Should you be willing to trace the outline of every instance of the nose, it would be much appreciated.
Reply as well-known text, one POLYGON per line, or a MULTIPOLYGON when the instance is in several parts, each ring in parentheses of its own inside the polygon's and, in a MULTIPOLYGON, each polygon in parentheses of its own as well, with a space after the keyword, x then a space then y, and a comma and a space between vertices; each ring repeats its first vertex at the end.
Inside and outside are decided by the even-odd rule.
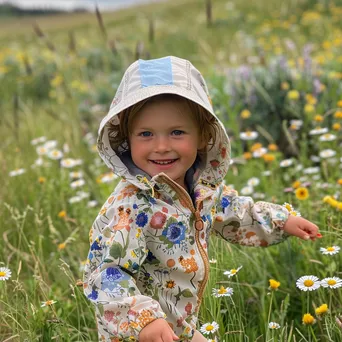
POLYGON ((162 153, 167 152, 171 150, 171 147, 169 139, 167 136, 158 136, 160 137, 156 137, 155 144, 154 148, 155 152, 162 153))

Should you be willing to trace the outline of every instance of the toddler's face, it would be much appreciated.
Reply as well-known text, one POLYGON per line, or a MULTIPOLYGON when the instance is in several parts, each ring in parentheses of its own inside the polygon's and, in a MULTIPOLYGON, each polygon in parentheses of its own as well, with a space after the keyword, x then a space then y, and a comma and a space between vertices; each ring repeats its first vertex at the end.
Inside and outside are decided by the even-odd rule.
POLYGON ((202 147, 199 138, 199 134, 197 124, 187 108, 180 103, 167 100, 155 103, 146 104, 133 121, 132 130, 129 140, 133 163, 152 177, 162 172, 166 174, 173 180, 186 189, 185 182, 185 175, 187 171, 193 164, 196 158, 198 150, 202 147))

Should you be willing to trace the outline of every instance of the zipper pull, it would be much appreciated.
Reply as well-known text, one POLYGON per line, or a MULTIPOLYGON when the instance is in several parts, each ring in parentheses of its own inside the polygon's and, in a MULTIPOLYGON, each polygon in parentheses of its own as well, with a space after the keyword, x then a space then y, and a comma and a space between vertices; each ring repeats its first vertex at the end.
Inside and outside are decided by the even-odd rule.
POLYGON ((202 218, 201 218, 199 210, 196 210, 194 214, 195 216, 195 227, 197 231, 202 231, 204 227, 204 224, 202 218))

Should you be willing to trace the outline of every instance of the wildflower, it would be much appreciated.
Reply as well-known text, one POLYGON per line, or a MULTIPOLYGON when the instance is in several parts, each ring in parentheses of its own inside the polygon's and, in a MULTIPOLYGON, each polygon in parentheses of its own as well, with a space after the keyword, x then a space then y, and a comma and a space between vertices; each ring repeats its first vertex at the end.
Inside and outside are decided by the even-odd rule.
POLYGON ((314 117, 314 121, 319 122, 323 122, 324 121, 324 117, 321 115, 315 115, 314 117))
POLYGON ((52 305, 58 302, 53 300, 52 300, 48 300, 44 302, 41 302, 41 307, 51 306, 52 305))
POLYGON ((77 196, 74 196, 68 199, 68 202, 71 204, 80 202, 84 199, 80 196, 76 195, 77 196))
POLYGON ((305 291, 312 291, 317 289, 320 287, 320 283, 319 279, 315 276, 310 275, 308 276, 303 276, 296 281, 296 285, 300 290, 305 291))
POLYGON ((335 123, 332 125, 332 129, 335 131, 339 131, 341 128, 342 127, 340 123, 335 123))
POLYGON ((338 110, 340 111, 336 111, 334 115, 334 118, 341 119, 342 117, 342 111, 338 110))
POLYGON ((0 281, 4 281, 9 279, 11 276, 11 270, 5 267, 0 267, 0 281))
POLYGON ((267 154, 262 155, 263 160, 267 163, 270 163, 274 161, 275 160, 275 156, 271 154, 265 153, 267 154))
POLYGON ((44 136, 36 138, 32 140, 31 141, 31 145, 36 145, 40 143, 42 143, 46 141, 46 137, 44 136))
POLYGON ((297 180, 298 181, 293 182, 292 184, 292 188, 297 189, 301 184, 301 182, 297 180))
POLYGON ((98 204, 99 203, 95 200, 92 200, 88 202, 87 205, 88 208, 92 208, 97 206, 98 204))
POLYGON ((311 94, 308 94, 304 97, 306 98, 306 102, 309 104, 314 105, 317 103, 317 99, 311 94))
POLYGON ((247 182, 248 185, 254 187, 252 186, 256 186, 259 185, 260 181, 259 178, 255 177, 251 177, 253 178, 250 178, 247 182))
POLYGON ((337 103, 337 107, 342 107, 342 100, 339 100, 337 103))
POLYGON ((296 90, 292 90, 288 92, 287 95, 288 99, 293 100, 298 100, 300 96, 299 92, 296 90))
POLYGON ((342 279, 341 279, 337 277, 329 277, 321 280, 321 286, 327 288, 327 287, 335 289, 336 288, 340 288, 342 285, 342 279))
POLYGON ((214 321, 211 323, 205 323, 205 324, 201 326, 200 330, 204 335, 208 335, 215 332, 219 329, 219 324, 214 321))
POLYGON ((99 183, 108 183, 118 178, 118 176, 111 172, 103 174, 99 178, 99 183))
POLYGON ((269 143, 268 148, 271 152, 272 150, 273 152, 278 150, 278 146, 275 144, 270 144, 269 143))
POLYGON ((242 195, 247 196, 245 195, 250 195, 252 194, 254 190, 253 187, 249 186, 246 186, 242 188, 240 192, 241 192, 242 195))
POLYGON ((271 329, 279 329, 280 327, 280 325, 278 323, 274 322, 270 322, 268 326, 270 330, 271 329))
POLYGON ((280 285, 280 282, 277 281, 273 279, 269 279, 269 285, 270 283, 269 289, 273 290, 277 290, 280 285))
POLYGON ((309 135, 317 135, 324 134, 328 132, 328 128, 324 127, 325 128, 318 127, 314 129, 309 131, 309 135))
POLYGON ((251 112, 248 110, 247 109, 243 110, 240 114, 240 117, 243 119, 247 119, 251 116, 251 112))
POLYGON ((327 304, 323 304, 317 308, 316 309, 315 311, 316 315, 322 315, 326 313, 327 313, 328 309, 328 308, 327 304))
POLYGON ((71 172, 69 173, 69 177, 72 179, 76 179, 81 178, 83 177, 83 173, 80 171, 74 171, 76 172, 71 172))
POLYGON ((64 243, 62 243, 58 244, 57 248, 59 249, 57 250, 61 250, 65 249, 66 245, 65 241, 64 243))
POLYGON ((226 271, 222 274, 229 276, 227 277, 230 278, 236 274, 238 273, 238 271, 243 267, 241 266, 240 266, 236 269, 232 269, 228 271, 226 271))
POLYGON ((220 289, 212 289, 212 295, 217 298, 225 296, 231 296, 233 293, 233 289, 229 287, 226 288, 222 286, 221 285, 220 289))
POLYGON ((247 131, 245 132, 241 132, 240 135, 240 139, 243 140, 254 140, 258 137, 258 133, 255 131, 247 131))
POLYGON ((304 107, 304 112, 307 114, 313 113, 315 110, 315 106, 311 104, 306 104, 304 107))
POLYGON ((282 83, 281 81, 281 90, 288 90, 290 86, 288 82, 283 81, 282 83))
POLYGON ((47 155, 50 159, 57 160, 62 158, 63 157, 63 153, 59 150, 55 149, 51 149, 53 150, 48 151, 47 155))
POLYGON ((85 185, 85 180, 83 179, 77 179, 79 180, 70 183, 71 188, 73 188, 74 189, 82 186, 85 185))
POLYGON ((250 152, 247 152, 243 153, 243 158, 246 160, 248 160, 252 158, 252 154, 250 152))
POLYGON ((45 183, 46 182, 46 178, 41 176, 41 177, 38 178, 38 182, 41 184, 45 183))
POLYGON ((26 172, 26 170, 22 168, 20 169, 16 169, 10 172, 9 171, 9 176, 12 177, 20 175, 26 172))
POLYGON ((281 161, 279 165, 281 166, 279 167, 283 167, 282 168, 291 166, 293 164, 293 160, 291 159, 285 159, 281 161))
POLYGON ((307 167, 309 168, 305 168, 303 171, 304 174, 313 174, 318 173, 320 172, 320 168, 318 167, 307 167))
POLYGON ((308 189, 307 189, 303 187, 300 187, 296 189, 295 194, 297 199, 301 200, 305 200, 309 197, 309 193, 308 189))
POLYGON ((341 178, 337 180, 337 184, 342 185, 342 178, 341 178))
POLYGON ((253 157, 255 158, 259 158, 263 156, 267 153, 267 149, 263 147, 262 147, 258 149, 253 152, 253 157))
POLYGON ((250 151, 253 152, 254 152, 262 148, 263 147, 261 143, 257 142, 259 143, 255 143, 251 146, 250 151))
POLYGON ((336 151, 331 149, 324 149, 326 150, 322 150, 319 154, 320 157, 323 158, 330 158, 336 155, 336 151))
POLYGON ((73 168, 75 166, 79 165, 83 163, 83 161, 79 159, 65 158, 67 159, 62 159, 61 162, 61 167, 66 168, 73 168))
POLYGON ((303 324, 307 325, 311 325, 315 323, 316 321, 314 317, 309 313, 305 313, 307 314, 304 314, 302 320, 303 324))
POLYGON ((332 246, 325 248, 321 247, 320 250, 321 253, 325 255, 333 255, 339 253, 340 249, 340 247, 338 246, 332 246))
POLYGON ((324 141, 324 142, 328 141, 332 141, 336 139, 336 135, 330 133, 326 133, 326 134, 321 135, 319 139, 319 141, 324 141))
POLYGON ((215 259, 211 259, 210 258, 209 263, 214 264, 218 263, 217 262, 217 260, 215 259))
POLYGON ((58 215, 59 218, 64 218, 68 215, 67 214, 65 210, 63 210, 59 212, 58 215))

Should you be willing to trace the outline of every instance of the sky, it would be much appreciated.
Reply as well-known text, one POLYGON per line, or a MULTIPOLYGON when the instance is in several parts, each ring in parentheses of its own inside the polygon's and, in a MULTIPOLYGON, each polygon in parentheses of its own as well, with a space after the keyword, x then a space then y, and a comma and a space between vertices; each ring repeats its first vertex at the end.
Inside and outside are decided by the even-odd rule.
POLYGON ((51 9, 55 9, 72 10, 76 8, 85 8, 89 10, 94 10, 96 2, 98 5, 99 9, 103 11, 108 10, 112 10, 131 6, 135 4, 140 4, 153 2, 164 1, 162 0, 0 0, 0 4, 6 3, 10 3, 19 7, 23 8, 32 9, 36 8, 51 9))

